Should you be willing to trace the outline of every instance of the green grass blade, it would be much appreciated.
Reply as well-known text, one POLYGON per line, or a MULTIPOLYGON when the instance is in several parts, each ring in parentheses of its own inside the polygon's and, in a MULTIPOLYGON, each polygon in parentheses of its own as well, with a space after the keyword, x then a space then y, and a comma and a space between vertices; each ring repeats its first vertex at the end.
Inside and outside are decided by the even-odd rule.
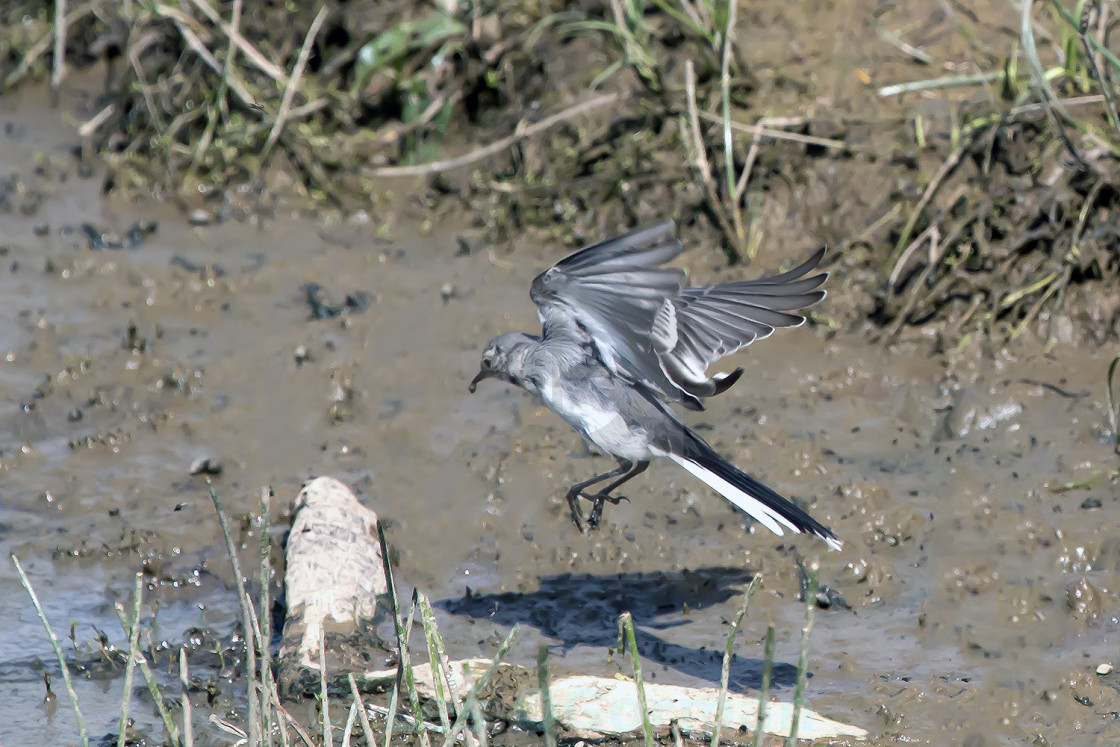
POLYGON ((375 747, 376 743, 365 707, 355 679, 353 673, 348 673, 348 678, 354 702, 358 704, 360 720, 367 747, 375 747))
MULTIPOLYGON (((423 722, 423 714, 415 682, 414 669, 408 656, 404 670, 406 688, 413 717, 418 725, 423 722)), ((407 655, 408 649, 407 642, 409 633, 414 622, 415 614, 418 604, 418 590, 414 590, 408 620, 408 629, 405 633, 404 644, 404 650, 407 655)), ((418 728, 418 734, 422 747, 430 747, 430 742, 426 731, 418 728)), ((438 681, 438 673, 433 670, 433 680, 438 681)))
POLYGON ((249 709, 248 724, 249 744, 255 747, 261 744, 260 719, 261 706, 257 684, 257 651, 264 648, 259 627, 253 624, 254 611, 246 590, 236 547, 224 513, 221 500, 214 488, 212 483, 208 478, 207 483, 210 497, 215 508, 234 574, 245 638, 246 652, 247 695, 249 709))
MULTIPOLYGON (((1120 59, 1106 46, 1099 41, 1094 37, 1086 35, 1086 40, 1088 44, 1114 67, 1120 70, 1120 59)), ((1050 0, 1051 4, 1057 11, 1064 21, 1065 21, 1074 29, 1079 29, 1080 25, 1078 19, 1058 0, 1050 0)))
POLYGON ((646 747, 654 747, 655 742, 650 721, 644 683, 632 617, 631 612, 625 612, 619 617, 620 636, 624 634, 630 651, 639 706, 641 712, 644 740, 646 747))
POLYGON ((757 574, 751 581, 744 595, 739 609, 735 617, 732 621, 723 657, 721 671, 721 683, 718 696, 714 727, 711 742, 711 747, 718 747, 721 728, 729 683, 730 665, 734 649, 735 640, 751 599, 760 582, 761 576, 757 574))
MULTIPOLYGON (((134 648, 129 655, 136 657, 136 662, 140 667, 155 705, 163 721, 171 743, 173 747, 177 747, 181 745, 179 729, 175 724, 159 690, 153 674, 143 653, 134 648)), ((131 639, 133 631, 122 606, 117 603, 115 610, 123 630, 127 636, 131 639)))
POLYGON ((326 630, 321 628, 319 639, 319 665, 320 687, 320 706, 322 723, 323 745, 333 745, 332 726, 329 713, 330 707, 326 655, 326 630))
MULTIPOLYGON (((458 712, 449 737, 444 743, 445 747, 454 744, 459 735, 465 727, 469 716, 473 711, 478 703, 480 697, 507 654, 519 630, 519 624, 515 624, 501 644, 491 662, 481 677, 476 680, 464 701, 462 709, 458 712)), ((465 670, 467 665, 463 664, 465 670)))
POLYGON ((1116 356, 1109 364, 1106 376, 1106 403, 1110 427, 1116 445, 1120 447, 1120 404, 1117 403, 1119 398, 1116 393, 1120 380, 1114 382, 1120 363, 1120 356, 1116 356))
POLYGON ((731 210, 739 211, 740 207, 736 200, 736 178, 734 164, 730 104, 730 61, 734 40, 734 29, 738 4, 738 0, 728 0, 727 24, 722 44, 721 65, 721 88, 726 187, 728 203, 731 210))
POLYGON ((756 727, 753 742, 754 747, 762 747, 766 715, 768 704, 769 691, 771 683, 775 648, 775 629, 773 624, 768 626, 764 648, 764 659, 762 677, 758 697, 758 705, 756 719, 756 727))
MULTIPOLYGON (((414 674, 410 658, 408 654, 409 648, 410 635, 414 622, 417 605, 414 597, 406 620, 403 624, 399 618, 395 616, 398 640, 398 673, 390 701, 390 709, 387 720, 387 727, 385 745, 389 747, 398 707, 400 686, 403 680, 405 690, 411 701, 416 698, 414 674)), ((416 719, 415 723, 421 723, 421 719, 416 719)), ((427 738, 425 733, 424 737, 425 743, 427 738)), ((394 599, 394 606, 397 606, 394 599)))
POLYGON ((447 704, 449 699, 451 683, 445 680, 443 674, 443 658, 442 641, 440 636, 432 607, 426 595, 418 592, 416 594, 419 604, 432 674, 440 720, 446 738, 450 730, 450 722, 447 704), (447 687, 445 692, 445 683, 447 687))
POLYGON ((259 582, 260 586, 259 612, 257 616, 257 624, 261 632, 259 655, 260 680, 263 688, 262 700, 263 719, 262 730, 266 747, 273 747, 273 726, 271 702, 267 694, 271 691, 272 677, 271 648, 272 635, 270 590, 271 576, 271 537, 269 532, 271 519, 271 490, 266 487, 261 489, 260 556, 259 582))
POLYGON ((548 663, 548 645, 541 645, 538 651, 538 684, 541 696, 542 714, 543 727, 546 747, 556 747, 557 740, 550 686, 550 679, 548 663))
POLYGON ((56 654, 75 715, 83 747, 89 747, 89 738, 84 719, 80 710, 76 691, 74 689, 72 679, 61 648, 44 612, 37 596, 16 555, 13 552, 10 556, 25 589, 31 598, 39 616, 41 622, 48 635, 56 654))
POLYGON ((711 43, 713 42, 713 34, 711 30, 706 29, 684 13, 665 0, 652 0, 653 4, 660 10, 675 20, 682 25, 687 27, 694 33, 711 43))
POLYGON ((805 594, 805 621, 802 634, 798 667, 789 737, 787 741, 787 747, 796 747, 799 724, 806 686, 808 669, 809 644, 819 582, 819 564, 815 561, 809 565, 808 573, 809 581, 805 594))
MULTIPOLYGON (((398 675, 390 701, 390 712, 386 728, 386 747, 390 744, 399 694, 399 684, 403 678, 413 714, 417 724, 423 721, 415 685, 414 673, 408 653, 410 632, 414 621, 417 604, 417 596, 414 591, 407 621, 402 622, 400 615, 400 605, 390 563, 388 545, 382 523, 378 520, 377 528, 383 567, 397 635, 398 663, 398 675)), ((421 728, 419 732, 421 743, 427 747, 429 741, 426 732, 421 728)))
POLYGON ((402 668, 406 666, 405 647, 404 640, 407 635, 407 631, 402 633, 400 618, 400 607, 389 559, 389 551, 386 538, 382 524, 378 520, 377 528, 383 568, 387 586, 387 591, 391 604, 391 613, 393 617, 396 635, 398 658, 398 674, 391 692, 386 723, 385 747, 389 747, 392 736, 399 697, 399 685, 402 679, 402 668))
POLYGON ((1069 153, 1081 167, 1087 170, 1088 166, 1083 157, 1072 142, 1057 115, 1081 132, 1086 132, 1086 126, 1072 116, 1054 91, 1047 73, 1044 69, 1039 55, 1034 35, 1031 14, 1033 0, 1023 0, 1021 16, 1020 33, 1024 56, 1031 74, 1032 83, 1044 111, 1054 130, 1069 153))
POLYGON ((179 651, 179 677, 182 690, 181 709, 182 707, 183 738, 182 743, 183 747, 193 747, 194 743, 193 722, 193 711, 189 695, 189 674, 186 647, 181 647, 179 651))
MULTIPOLYGON (((135 573, 134 599, 131 632, 129 638, 128 661, 126 666, 124 688, 123 692, 118 740, 118 747, 124 747, 127 741, 128 719, 136 661, 135 653, 139 647, 140 616, 143 581, 143 573, 135 573)), ((123 611, 123 607, 119 603, 115 605, 123 611)))
POLYGON ((475 729, 475 737, 478 741, 479 747, 489 747, 487 728, 485 718, 478 700, 471 702, 471 714, 475 729))

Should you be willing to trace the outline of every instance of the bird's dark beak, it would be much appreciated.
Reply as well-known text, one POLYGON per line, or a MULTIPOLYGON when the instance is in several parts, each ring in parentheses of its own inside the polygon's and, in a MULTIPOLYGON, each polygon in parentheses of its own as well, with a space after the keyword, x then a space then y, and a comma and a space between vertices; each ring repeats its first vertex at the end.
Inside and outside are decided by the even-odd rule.
POLYGON ((469 386, 469 391, 471 394, 475 393, 478 383, 485 379, 498 377, 499 373, 494 368, 482 368, 475 377, 474 377, 469 386))

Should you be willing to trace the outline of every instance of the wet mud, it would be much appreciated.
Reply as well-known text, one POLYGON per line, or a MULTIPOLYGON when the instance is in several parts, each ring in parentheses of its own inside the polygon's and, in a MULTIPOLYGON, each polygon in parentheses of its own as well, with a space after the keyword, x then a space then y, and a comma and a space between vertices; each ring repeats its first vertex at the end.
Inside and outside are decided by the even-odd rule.
MULTIPOLYGON (((404 182, 360 211, 309 216, 283 199, 284 179, 266 194, 206 194, 167 202, 103 192, 98 162, 76 158, 72 122, 90 116, 93 96, 73 83, 56 109, 34 88, 6 94, 0 114, 0 294, 7 310, 0 337, 0 550, 20 557, 78 673, 76 685, 91 736, 115 733, 123 682, 122 635, 114 610, 143 571, 150 651, 163 682, 177 692, 172 661, 188 646, 196 711, 239 719, 237 596, 205 481, 214 482, 251 564, 262 530, 281 542, 287 517, 259 526, 259 488, 270 485, 281 506, 313 475, 345 479, 386 522, 400 573, 432 598, 453 656, 489 655, 514 622, 526 630, 510 657, 531 666, 541 642, 554 647, 553 671, 611 674, 628 668, 608 655, 621 611, 633 612, 647 679, 670 684, 718 684, 721 652, 747 580, 764 575, 739 636, 730 685, 743 693, 757 688, 766 626, 777 624, 776 695, 791 698, 802 617, 798 565, 819 559, 826 592, 815 620, 807 703, 821 714, 871 730, 873 744, 1114 744, 1120 741, 1120 675, 1111 671, 1119 629, 1120 467, 1104 405, 1104 371, 1116 351, 1116 291, 1087 282, 1008 345, 958 326, 968 303, 939 305, 934 316, 884 335, 868 248, 893 236, 867 230, 899 194, 863 188, 895 167, 866 157, 797 161, 788 185, 764 209, 765 238, 752 267, 728 266, 709 234, 689 247, 683 260, 697 284, 740 279, 795 264, 819 238, 863 237, 827 260, 829 296, 801 329, 782 331, 735 357, 747 373, 731 391, 685 419, 730 460, 801 503, 846 542, 838 553, 809 538, 775 538, 671 464, 653 464, 590 537, 570 525, 563 489, 605 465, 566 426, 519 392, 491 381, 467 394, 481 347, 492 335, 538 325, 526 290, 533 276, 571 248, 547 229, 480 224, 475 211, 419 198, 404 182)), ((76 726, 57 675, 46 703, 43 672, 54 671, 53 654, 15 573, 7 563, 0 572, 0 744, 73 744, 76 726)), ((867 92, 843 73, 847 43, 866 31, 840 24, 836 51, 810 53, 799 63, 829 79, 826 105, 859 108, 867 92)), ((688 207, 686 195, 654 195, 595 211, 574 232, 591 234, 688 207)), ((779 34, 750 52, 762 93, 793 106, 805 93, 761 60, 793 43, 779 34)), ((491 192, 490 220, 530 215, 538 192, 491 192)), ((158 742, 160 720, 146 695, 133 708, 136 732, 158 742)), ((877 75, 902 76, 908 66, 884 63, 877 75)), ((786 167, 763 159, 766 174, 786 167)))

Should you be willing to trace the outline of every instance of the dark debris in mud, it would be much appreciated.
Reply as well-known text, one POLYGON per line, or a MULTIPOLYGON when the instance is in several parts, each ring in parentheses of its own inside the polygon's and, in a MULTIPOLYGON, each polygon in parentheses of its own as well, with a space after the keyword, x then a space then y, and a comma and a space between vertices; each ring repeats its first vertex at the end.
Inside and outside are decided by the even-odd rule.
POLYGON ((302 287, 306 297, 306 301, 311 310, 311 318, 319 320, 336 318, 341 316, 360 313, 368 309, 373 300, 368 292, 356 291, 345 294, 343 298, 333 301, 333 294, 318 283, 311 282, 302 287))
POLYGON ((137 249, 147 238, 158 230, 158 224, 151 221, 135 221, 122 236, 108 232, 89 223, 83 223, 79 228, 89 241, 89 248, 94 251, 107 250, 126 250, 137 249))

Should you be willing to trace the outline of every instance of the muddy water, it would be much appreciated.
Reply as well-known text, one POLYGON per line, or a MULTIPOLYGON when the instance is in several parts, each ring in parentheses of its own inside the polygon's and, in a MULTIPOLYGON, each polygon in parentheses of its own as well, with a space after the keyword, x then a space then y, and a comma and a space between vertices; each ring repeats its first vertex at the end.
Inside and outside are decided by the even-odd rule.
MULTIPOLYGON (((847 259, 834 258, 831 292, 812 326, 779 334, 738 358, 748 375, 705 413, 687 417, 721 451, 786 494, 798 496, 846 541, 840 553, 809 539, 773 538, 673 465, 655 464, 590 539, 573 531, 562 497, 565 486, 603 466, 556 418, 494 381, 467 395, 481 345, 493 334, 536 324, 526 290, 533 274, 563 253, 559 246, 484 247, 403 195, 346 220, 300 218, 279 210, 103 200, 98 179, 81 177, 63 115, 84 105, 77 97, 60 111, 25 93, 0 114, 0 239, 5 316, 0 371, 0 550, 20 556, 60 636, 72 630, 83 672, 76 686, 92 736, 114 732, 124 674, 118 659, 99 655, 99 630, 110 646, 124 643, 112 604, 127 597, 136 571, 146 570, 146 618, 161 680, 171 686, 170 655, 186 644, 199 659, 197 676, 219 684, 211 709, 235 720, 241 700, 206 647, 228 641, 237 629, 230 572, 203 479, 190 474, 192 462, 207 458, 222 471, 212 478, 246 544, 254 546, 259 528, 239 518, 258 511, 258 489, 269 484, 286 501, 311 474, 347 479, 389 523, 402 574, 440 602, 443 632, 455 654, 486 653, 515 621, 528 630, 512 656, 530 664, 540 641, 554 644, 554 669, 609 674, 621 665, 605 661, 619 611, 635 613, 647 675, 659 682, 709 685, 719 677, 719 653, 748 575, 765 574, 739 642, 731 684, 744 692, 757 685, 761 639, 769 621, 779 626, 778 695, 789 698, 801 619, 796 562, 818 559, 833 602, 816 616, 809 703, 824 714, 870 729, 876 744, 1116 744, 1120 675, 1095 673, 1116 654, 1120 505, 1113 448, 1104 442, 1103 376, 1109 350, 1025 341, 999 351, 974 341, 941 355, 922 334, 884 349, 861 328, 831 329, 836 310, 864 304, 846 288, 847 259), (139 220, 159 225, 135 248, 93 250, 83 224, 123 236, 139 220), (337 317, 315 319, 305 286, 318 282, 337 317), (184 215, 198 209, 229 218, 193 227, 184 215)), ((0 744, 75 744, 74 718, 65 702, 43 703, 42 670, 54 671, 51 650, 10 565, 0 566, 0 744)), ((684 258, 698 282, 727 280, 753 274, 695 250, 684 258)), ((797 239, 765 248, 758 261, 769 268, 798 259, 797 239)), ((160 734, 153 710, 143 697, 132 710, 141 733, 160 734)), ((268 528, 279 539, 284 519, 268 528)))

